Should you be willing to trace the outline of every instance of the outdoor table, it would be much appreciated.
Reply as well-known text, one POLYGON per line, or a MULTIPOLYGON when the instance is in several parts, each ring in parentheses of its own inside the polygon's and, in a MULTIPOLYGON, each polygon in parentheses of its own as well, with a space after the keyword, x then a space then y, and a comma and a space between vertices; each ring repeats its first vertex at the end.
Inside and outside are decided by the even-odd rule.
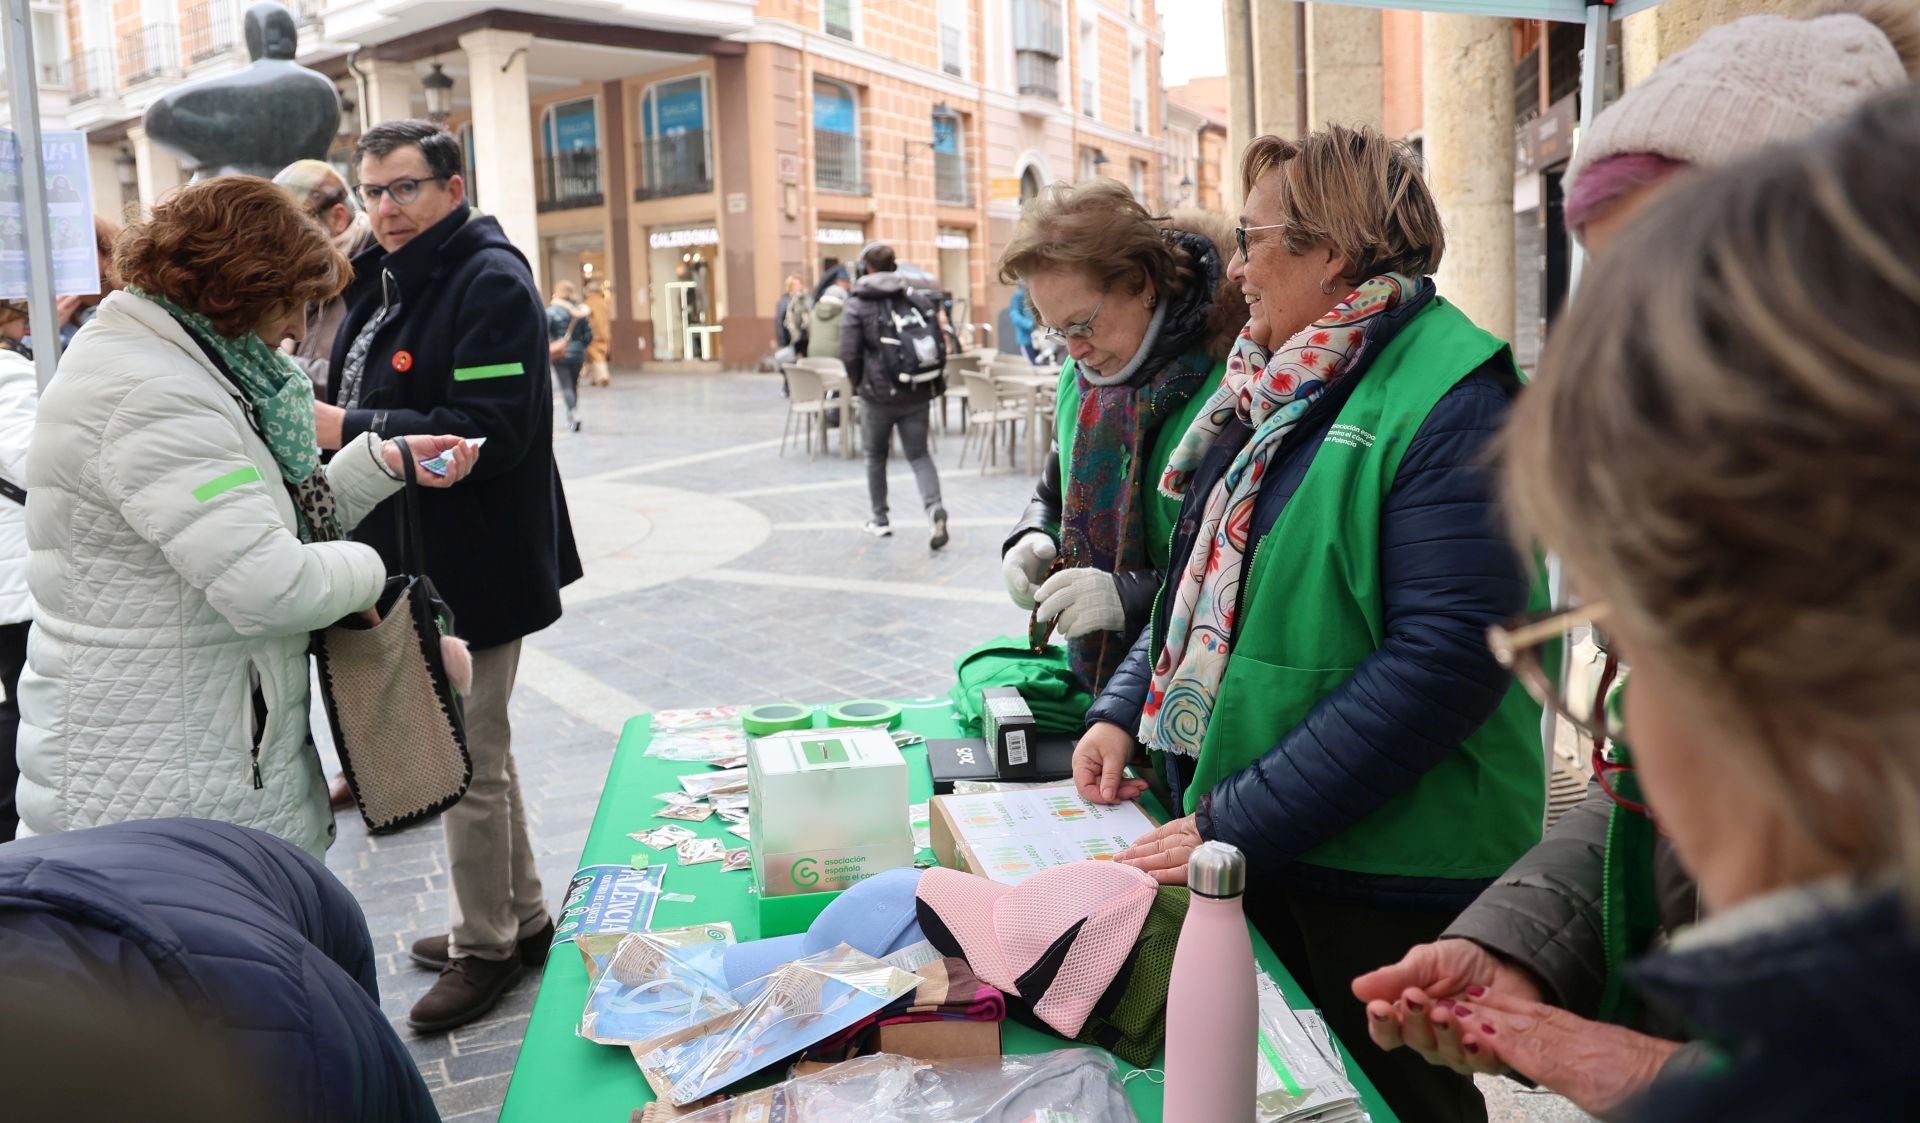
MULTIPOLYGON (((627 1123, 631 1113, 654 1098, 629 1049, 595 1043, 574 1034, 587 995, 587 975, 579 953, 569 943, 555 948, 548 961, 499 1120, 503 1123, 545 1123, 554 1119, 588 1123, 627 1123)), ((716 862, 682 868, 670 851, 655 854, 626 834, 670 822, 654 817, 655 794, 676 789, 679 773, 709 770, 705 764, 665 761, 643 755, 650 736, 650 714, 630 719, 620 739, 579 865, 626 864, 637 851, 667 868, 662 892, 692 896, 691 902, 662 899, 652 919, 655 930, 729 920, 739 941, 759 938, 758 923, 749 888, 755 873, 725 870, 716 862)), ((903 702, 903 727, 933 739, 969 735, 955 720, 949 701, 903 702)), ((1009 1019, 1002 1026, 1003 1053, 1019 1054, 1083 1046, 1048 1035, 1009 1019)), ((1256 960, 1297 1009, 1311 1004, 1256 930, 1252 935, 1256 960)), ((1128 1096, 1142 1121, 1161 1120, 1161 1085, 1141 1076, 1126 1082, 1128 1096)), ((1346 1069, 1374 1123, 1393 1123, 1397 1119, 1348 1055, 1346 1069)), ((925 802, 933 794, 924 745, 902 749, 909 764, 912 802, 925 802)), ((701 823, 681 823, 704 837, 723 839, 730 846, 745 845, 717 815, 701 823)), ((1149 794, 1144 805, 1156 820, 1165 816, 1149 794)))
POLYGON ((1056 391, 1059 379, 1059 367, 1035 366, 1031 372, 1010 373, 1003 367, 984 371, 998 387, 1013 387, 1023 400, 1026 412, 1028 470, 1038 472, 1038 454, 1051 445, 1036 448, 1038 433, 1038 407, 1042 396, 1056 391))

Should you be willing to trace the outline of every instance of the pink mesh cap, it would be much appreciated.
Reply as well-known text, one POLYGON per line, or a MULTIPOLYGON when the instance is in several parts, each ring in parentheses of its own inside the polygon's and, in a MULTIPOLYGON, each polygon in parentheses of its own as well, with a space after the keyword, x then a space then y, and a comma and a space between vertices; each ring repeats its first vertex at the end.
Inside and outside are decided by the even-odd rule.
POLYGON ((1140 869, 1109 861, 1084 861, 1042 871, 1016 886, 1003 885, 979 876, 942 869, 927 870, 916 895, 951 934, 965 960, 982 980, 1025 1001, 1040 1019, 1067 1038, 1074 1038, 1129 956, 1156 895, 1156 881, 1140 869))

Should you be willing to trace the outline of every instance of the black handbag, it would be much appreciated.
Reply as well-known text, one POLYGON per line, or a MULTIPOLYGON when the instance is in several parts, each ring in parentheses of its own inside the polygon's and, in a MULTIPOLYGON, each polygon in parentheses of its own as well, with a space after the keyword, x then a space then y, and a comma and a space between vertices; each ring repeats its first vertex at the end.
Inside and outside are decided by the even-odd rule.
POLYGON ((314 634, 313 646, 326 713, 347 780, 371 834, 391 833, 437 815, 462 799, 473 778, 461 704, 446 672, 440 638, 454 633, 454 616, 422 569, 425 556, 417 507, 418 472, 406 440, 395 437, 407 477, 400 493, 391 500, 398 532, 399 572, 389 578, 376 605, 381 622, 371 625, 356 614, 314 634))

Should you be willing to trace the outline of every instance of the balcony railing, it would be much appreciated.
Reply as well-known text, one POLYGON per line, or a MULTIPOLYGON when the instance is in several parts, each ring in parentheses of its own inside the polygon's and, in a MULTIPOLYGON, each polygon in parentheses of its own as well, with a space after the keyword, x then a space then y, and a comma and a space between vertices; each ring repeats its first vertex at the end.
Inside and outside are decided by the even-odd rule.
POLYGON ((1013 15, 1013 46, 1017 52, 1032 52, 1058 59, 1064 55, 1064 36, 1057 0, 1014 0, 1013 15))
POLYGON ((77 105, 92 100, 113 96, 117 91, 114 60, 111 50, 106 48, 96 48, 82 52, 74 61, 70 102, 77 105))
POLYGON ((189 65, 200 63, 237 49, 243 45, 238 4, 233 0, 207 0, 202 3, 187 7, 183 12, 182 35, 183 45, 189 65))
POLYGON ((600 153, 597 149, 582 148, 537 159, 537 212, 546 212, 604 205, 600 153))
POLYGON ((1043 97, 1057 101, 1059 97, 1058 88, 1058 58, 1054 56, 1028 50, 1016 51, 1016 80, 1019 94, 1043 97))
POLYGON ((145 81, 179 76, 182 72, 180 51, 174 25, 162 23, 149 25, 136 32, 123 35, 119 41, 119 62, 124 83, 129 86, 145 81))
POLYGON ((816 130, 814 136, 815 185, 820 190, 839 193, 868 194, 869 190, 861 178, 861 157, 859 137, 836 132, 816 130))
POLYGON ((635 145, 638 169, 638 184, 633 195, 636 201, 708 193, 714 188, 709 152, 708 133, 704 130, 689 130, 670 135, 643 140, 635 145))
POLYGON ((966 162, 964 156, 956 154, 935 153, 935 185, 937 202, 947 204, 971 205, 966 162))
POLYGON ((314 26, 320 23, 322 11, 326 5, 326 0, 295 0, 289 6, 293 9, 297 26, 302 27, 314 26))
POLYGON ((66 59, 38 59, 36 64, 39 72, 39 86, 44 87, 66 87, 69 81, 69 66, 66 59))

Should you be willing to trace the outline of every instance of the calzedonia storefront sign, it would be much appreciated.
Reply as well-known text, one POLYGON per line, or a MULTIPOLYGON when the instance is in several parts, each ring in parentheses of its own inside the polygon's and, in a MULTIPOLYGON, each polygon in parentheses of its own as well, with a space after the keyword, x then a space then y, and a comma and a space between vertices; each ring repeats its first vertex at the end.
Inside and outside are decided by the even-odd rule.
POLYGON ((649 246, 655 249, 671 249, 702 245, 717 245, 719 240, 717 229, 709 228, 658 230, 649 234, 649 246))

